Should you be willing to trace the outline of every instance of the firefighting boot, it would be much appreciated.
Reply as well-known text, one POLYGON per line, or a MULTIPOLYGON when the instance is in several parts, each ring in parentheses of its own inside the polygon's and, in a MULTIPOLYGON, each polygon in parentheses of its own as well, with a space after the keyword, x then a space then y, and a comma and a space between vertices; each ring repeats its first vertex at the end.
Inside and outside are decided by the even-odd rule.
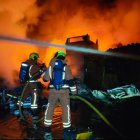
POLYGON ((52 136, 52 132, 50 127, 45 127, 44 130, 44 140, 52 140, 53 139, 52 136))
POLYGON ((36 130, 39 128, 39 123, 37 122, 38 120, 38 116, 32 116, 32 127, 35 131, 36 130))
POLYGON ((36 130, 39 128, 39 123, 37 122, 38 120, 38 113, 37 109, 31 109, 31 113, 32 121, 32 128, 36 130))
POLYGON ((76 129, 71 128, 73 127, 67 127, 69 128, 64 128, 63 131, 63 140, 76 140, 76 129))
POLYGON ((19 120, 19 123, 26 126, 27 124, 28 126, 28 122, 25 120, 24 116, 24 112, 23 107, 22 105, 19 111, 19 117, 18 115, 19 120))

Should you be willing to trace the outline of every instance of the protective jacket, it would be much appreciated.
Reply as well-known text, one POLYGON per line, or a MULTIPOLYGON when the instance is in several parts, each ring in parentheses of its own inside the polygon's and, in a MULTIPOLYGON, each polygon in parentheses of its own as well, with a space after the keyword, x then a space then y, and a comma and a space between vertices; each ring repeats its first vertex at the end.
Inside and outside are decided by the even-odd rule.
POLYGON ((32 79, 30 80, 29 81, 28 86, 26 88, 24 92, 22 100, 22 105, 23 103, 27 97, 27 96, 31 95, 32 96, 31 105, 31 109, 33 110, 38 108, 38 103, 37 105, 38 99, 38 89, 37 91, 39 84, 40 86, 40 82, 38 82, 38 80, 40 77, 41 76, 40 71, 40 66, 38 65, 36 60, 26 60, 28 61, 24 61, 30 66, 29 69, 29 73, 28 73, 30 78, 32 79), (33 78, 31 78, 32 76, 33 78))
MULTIPOLYGON (((65 72, 64 77, 65 77, 64 79, 68 82, 64 83, 64 84, 60 90, 56 90, 50 82, 49 88, 50 90, 48 101, 47 108, 45 112, 44 126, 45 125, 47 127, 51 126, 52 122, 53 113, 59 99, 62 109, 62 114, 63 128, 66 128, 71 126, 70 106, 70 97, 69 93, 75 94, 77 93, 76 86, 73 81, 73 78, 72 73, 68 65, 66 65, 66 60, 62 60, 62 61, 65 65, 64 72, 65 72)), ((56 60, 56 58, 53 58, 50 62, 49 66, 47 70, 43 75, 43 80, 46 81, 51 81, 53 71, 54 63, 56 60)))

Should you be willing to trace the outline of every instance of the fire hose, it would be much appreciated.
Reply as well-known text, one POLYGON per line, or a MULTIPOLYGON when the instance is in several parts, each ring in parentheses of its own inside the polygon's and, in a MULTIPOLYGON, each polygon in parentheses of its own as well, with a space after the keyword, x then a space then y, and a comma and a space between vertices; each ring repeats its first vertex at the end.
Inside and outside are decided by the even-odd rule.
POLYGON ((124 136, 115 128, 103 114, 92 104, 87 100, 84 98, 80 96, 73 95, 69 98, 73 99, 77 99, 81 101, 87 105, 89 106, 87 107, 90 107, 103 121, 115 132, 117 132, 115 133, 119 135, 117 136, 121 136, 119 137, 124 138, 124 136))
MULTIPOLYGON (((84 103, 94 111, 107 125, 117 134, 122 138, 124 138, 124 136, 115 128, 103 114, 92 104, 87 100, 84 98, 80 96, 76 95, 72 95, 71 94, 70 99, 76 100, 77 99, 83 102, 84 103)), ((25 120, 21 110, 21 103, 23 96, 24 92, 28 85, 30 80, 31 80, 35 77, 37 73, 35 74, 26 82, 24 87, 22 91, 19 105, 19 109, 20 119, 24 119, 25 120)), ((37 123, 43 120, 44 119, 44 115, 43 117, 39 119, 34 123, 37 123)))

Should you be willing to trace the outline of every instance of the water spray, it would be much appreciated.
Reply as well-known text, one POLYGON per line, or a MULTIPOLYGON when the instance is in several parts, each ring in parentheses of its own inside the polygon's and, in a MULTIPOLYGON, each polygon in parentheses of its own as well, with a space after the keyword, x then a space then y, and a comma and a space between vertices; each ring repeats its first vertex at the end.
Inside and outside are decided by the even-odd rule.
POLYGON ((57 48, 61 48, 72 51, 85 53, 92 54, 100 55, 109 56, 121 57, 124 58, 136 60, 140 60, 140 57, 138 56, 127 54, 120 53, 106 52, 101 51, 97 50, 84 47, 80 47, 68 45, 62 45, 58 44, 50 43, 47 42, 34 40, 30 39, 20 38, 9 36, 0 35, 0 40, 4 40, 16 42, 28 44, 35 45, 41 47, 47 47, 51 46, 52 48, 52 46, 57 48))

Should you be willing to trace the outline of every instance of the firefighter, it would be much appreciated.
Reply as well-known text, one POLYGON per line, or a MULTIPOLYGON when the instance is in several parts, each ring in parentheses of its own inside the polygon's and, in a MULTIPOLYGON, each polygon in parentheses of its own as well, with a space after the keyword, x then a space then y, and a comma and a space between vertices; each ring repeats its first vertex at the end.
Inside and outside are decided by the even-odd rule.
POLYGON ((62 115, 63 133, 63 137, 68 131, 69 133, 72 129, 71 124, 70 105, 70 91, 72 95, 77 93, 76 85, 75 85, 71 71, 71 70, 67 64, 66 63, 66 54, 62 51, 58 51, 55 55, 50 62, 49 66, 46 72, 44 73, 43 74, 43 80, 47 82, 48 81, 50 81, 49 88, 49 94, 47 107, 45 113, 44 123, 45 131, 44 139, 50 139, 47 137, 52 137, 51 127, 52 123, 52 119, 54 111, 55 108, 58 101, 58 99, 60 103, 62 108, 62 115), (55 85, 55 83, 57 83, 58 79, 57 79, 58 77, 61 78, 57 75, 62 75, 58 72, 62 71, 60 69, 60 67, 57 74, 55 65, 59 65, 59 60, 61 60, 63 64, 63 68, 62 72, 63 76, 60 77, 62 77, 62 81, 61 85, 55 85), (55 80, 56 77, 56 81, 55 80))
POLYGON ((22 62, 20 70, 20 80, 23 84, 24 83, 28 80, 30 80, 27 82, 29 82, 24 92, 22 99, 22 100, 20 103, 20 99, 17 104, 21 103, 21 104, 22 107, 23 103, 29 95, 32 97, 31 100, 31 114, 33 126, 34 129, 37 129, 37 126, 35 122, 38 120, 38 98, 41 85, 41 81, 40 83, 38 80, 43 72, 43 71, 45 67, 45 65, 43 69, 42 66, 42 65, 38 63, 39 54, 35 52, 33 52, 29 55, 29 59, 28 59, 24 62, 22 62), (26 76, 26 80, 25 78, 26 76))

